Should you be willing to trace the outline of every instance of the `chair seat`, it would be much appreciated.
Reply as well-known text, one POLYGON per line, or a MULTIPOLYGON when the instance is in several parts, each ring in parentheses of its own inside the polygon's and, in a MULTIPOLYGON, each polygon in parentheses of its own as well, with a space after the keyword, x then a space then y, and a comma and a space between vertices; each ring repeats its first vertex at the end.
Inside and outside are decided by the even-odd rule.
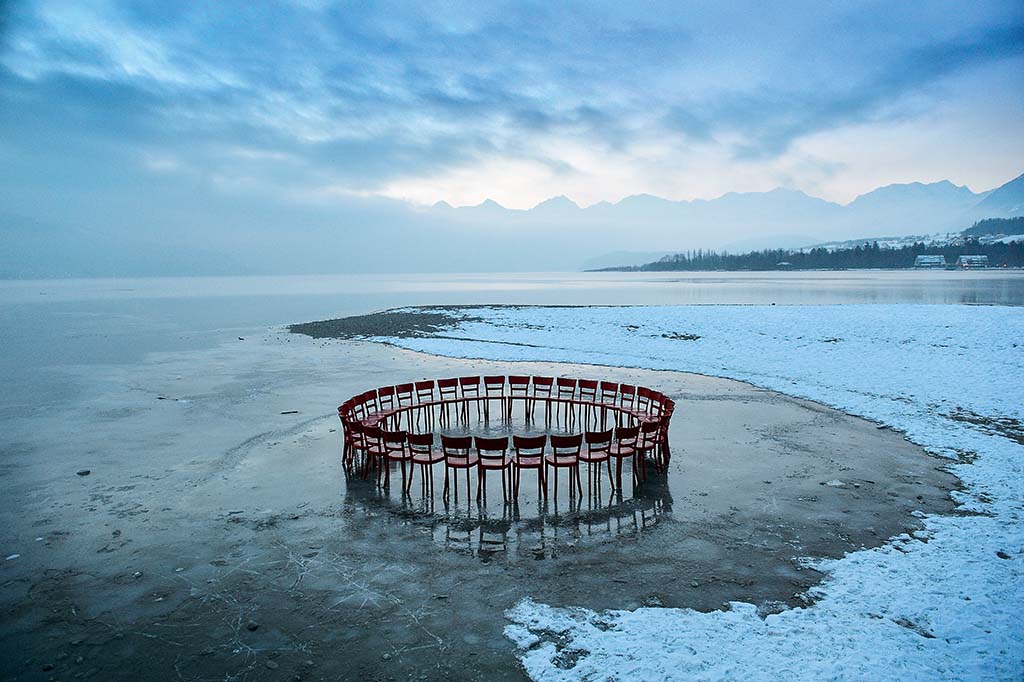
POLYGON ((634 455, 636 448, 629 446, 622 446, 618 444, 613 444, 609 450, 610 456, 622 458, 634 455))
POLYGON ((545 455, 545 461, 548 465, 558 467, 565 467, 578 466, 580 458, 574 455, 557 457, 552 455, 545 455))
POLYGON ((601 452, 589 454, 584 452, 579 456, 580 462, 595 463, 606 461, 609 459, 609 452, 601 452))
POLYGON ((500 457, 485 457, 479 459, 479 465, 481 469, 498 470, 511 466, 513 462, 512 456, 500 457))
POLYGON ((412 457, 412 461, 417 464, 432 465, 439 462, 444 461, 444 454, 440 451, 433 450, 429 453, 414 453, 412 457))
POLYGON ((404 451, 386 451, 385 456, 390 460, 395 461, 412 460, 413 458, 410 452, 404 451))
POLYGON ((446 466, 453 468, 469 468, 477 465, 478 461, 477 455, 471 455, 468 457, 448 457, 444 459, 446 466))
POLYGON ((539 456, 525 456, 513 457, 513 463, 520 468, 540 468, 543 464, 543 457, 539 456))

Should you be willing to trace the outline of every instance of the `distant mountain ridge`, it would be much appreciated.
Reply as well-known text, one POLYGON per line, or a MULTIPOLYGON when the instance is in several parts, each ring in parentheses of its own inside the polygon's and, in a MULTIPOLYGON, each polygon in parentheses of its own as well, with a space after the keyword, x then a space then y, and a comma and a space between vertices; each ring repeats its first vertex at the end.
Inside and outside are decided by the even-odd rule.
POLYGON ((111 276, 381 272, 469 272, 574 270, 615 264, 608 258, 619 256, 627 260, 695 249, 736 251, 843 241, 857 235, 884 234, 894 237, 959 232, 981 219, 1013 217, 1024 205, 1023 175, 989 192, 976 193, 947 181, 890 185, 868 192, 843 206, 787 187, 764 192, 729 192, 717 198, 674 201, 644 193, 582 207, 565 196, 554 196, 529 209, 506 209, 491 199, 474 206, 455 207, 442 201, 428 208, 381 197, 356 197, 343 202, 306 205, 286 204, 270 215, 249 214, 243 201, 206 191, 202 200, 208 217, 203 223, 181 223, 169 217, 160 222, 132 211, 102 210, 91 217, 77 215, 58 219, 59 203, 34 216, 0 212, 0 277, 111 276))

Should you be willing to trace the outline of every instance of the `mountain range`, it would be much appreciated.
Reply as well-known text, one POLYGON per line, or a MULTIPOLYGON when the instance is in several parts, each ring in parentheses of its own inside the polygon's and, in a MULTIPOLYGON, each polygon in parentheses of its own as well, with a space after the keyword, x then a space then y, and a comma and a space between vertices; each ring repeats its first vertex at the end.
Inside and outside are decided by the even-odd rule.
POLYGON ((980 219, 1024 215, 1024 179, 1022 175, 993 190, 977 193, 948 181, 888 185, 863 194, 844 206, 791 189, 726 194, 713 200, 674 201, 644 194, 582 208, 564 196, 553 197, 528 210, 508 209, 489 199, 476 206, 454 207, 443 201, 426 208, 384 198, 354 199, 339 206, 288 207, 276 212, 247 211, 210 200, 207 224, 153 224, 137 218, 106 222, 48 221, 26 216, 0 213, 0 238, 6 246, 0 256, 0 277, 195 275, 204 274, 289 274, 367 272, 436 272, 572 270, 649 262, 663 254, 701 248, 738 252, 771 247, 797 247, 882 234, 894 236, 960 231, 980 219))

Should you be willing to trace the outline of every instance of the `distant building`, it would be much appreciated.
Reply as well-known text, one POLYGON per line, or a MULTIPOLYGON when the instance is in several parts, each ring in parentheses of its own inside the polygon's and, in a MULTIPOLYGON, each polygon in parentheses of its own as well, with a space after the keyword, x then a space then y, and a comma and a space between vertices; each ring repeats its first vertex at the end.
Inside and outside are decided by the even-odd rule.
POLYGON ((987 255, 960 255, 956 264, 958 268, 971 269, 988 268, 989 266, 987 255))
POLYGON ((914 265, 915 268, 944 268, 947 264, 944 255, 918 255, 915 260, 914 265))

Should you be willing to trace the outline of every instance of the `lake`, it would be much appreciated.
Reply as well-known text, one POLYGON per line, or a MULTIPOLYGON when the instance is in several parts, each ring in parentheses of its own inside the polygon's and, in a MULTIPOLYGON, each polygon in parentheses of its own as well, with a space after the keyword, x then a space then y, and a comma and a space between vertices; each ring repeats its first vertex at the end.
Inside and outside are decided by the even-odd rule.
POLYGON ((74 365, 136 362, 149 352, 209 347, 273 325, 365 313, 395 306, 442 304, 621 305, 760 304, 797 305, 886 303, 1024 305, 1024 271, 875 271, 803 272, 609 273, 545 273, 362 275, 37 280, 0 282, 0 320, 3 350, 0 367, 6 390, 0 401, 0 415, 24 414, 24 410, 69 404, 74 388, 57 368, 74 365))

